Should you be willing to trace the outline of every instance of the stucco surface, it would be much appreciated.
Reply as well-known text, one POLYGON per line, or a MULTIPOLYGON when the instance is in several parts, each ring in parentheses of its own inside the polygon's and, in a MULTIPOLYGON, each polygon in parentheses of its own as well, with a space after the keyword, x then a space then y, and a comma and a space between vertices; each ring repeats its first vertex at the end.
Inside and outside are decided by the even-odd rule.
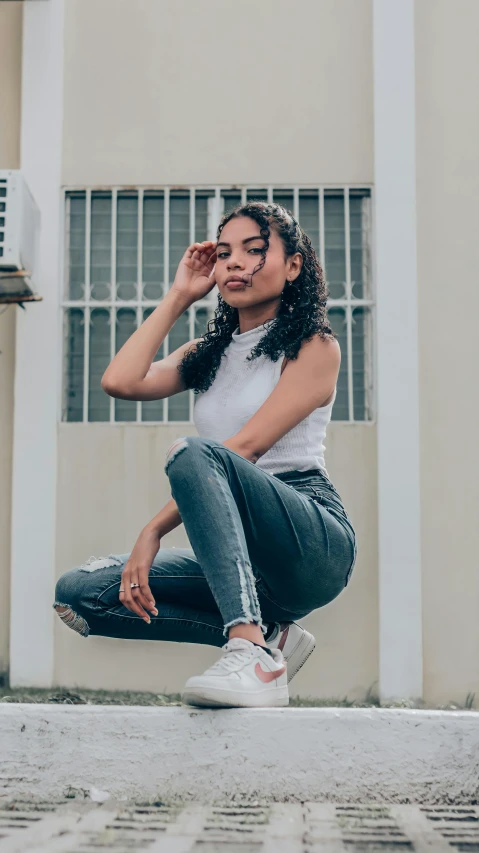
MULTIPOLYGON (((195 434, 194 425, 174 424, 154 426, 61 423, 58 428, 57 555, 56 576, 82 563, 91 555, 99 557, 131 551, 141 530, 171 497, 170 484, 163 470, 167 449, 177 436, 195 434)), ((332 603, 313 612, 300 621, 317 639, 316 649, 292 683, 291 695, 329 699, 362 700, 370 690, 375 693, 378 675, 376 432, 375 425, 330 423, 326 442, 328 470, 356 527, 359 545, 357 562, 349 584, 332 603)), ((54 685, 98 689, 179 692, 188 676, 202 672, 220 656, 217 647, 183 643, 123 640, 94 636, 84 639, 55 619, 55 662, 54 685)), ((190 547, 184 525, 180 525, 162 539, 161 547, 190 547)))
POLYGON ((472 802, 479 793, 479 714, 475 712, 451 712, 391 709, 341 709, 337 708, 200 710, 186 706, 160 709, 86 706, 8 705, 0 705, 0 785, 4 796, 41 793, 45 796, 60 796, 69 788, 89 790, 93 786, 114 796, 184 798, 205 802, 224 801, 228 796, 267 797, 280 801, 310 800, 408 802, 472 802))

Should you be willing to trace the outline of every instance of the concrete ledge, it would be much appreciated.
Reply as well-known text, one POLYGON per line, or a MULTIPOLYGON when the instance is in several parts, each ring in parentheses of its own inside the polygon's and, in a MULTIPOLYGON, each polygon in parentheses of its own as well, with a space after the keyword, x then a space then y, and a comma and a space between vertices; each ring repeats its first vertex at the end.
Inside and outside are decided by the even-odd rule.
POLYGON ((159 798, 166 802, 193 800, 202 803, 222 802, 231 798, 270 798, 276 801, 324 800, 333 802, 470 803, 479 797, 479 713, 391 709, 311 708, 204 710, 182 707, 57 706, 28 704, 0 705, 0 797, 31 795, 46 797, 63 795, 70 788, 88 791, 94 786, 116 797, 159 798))

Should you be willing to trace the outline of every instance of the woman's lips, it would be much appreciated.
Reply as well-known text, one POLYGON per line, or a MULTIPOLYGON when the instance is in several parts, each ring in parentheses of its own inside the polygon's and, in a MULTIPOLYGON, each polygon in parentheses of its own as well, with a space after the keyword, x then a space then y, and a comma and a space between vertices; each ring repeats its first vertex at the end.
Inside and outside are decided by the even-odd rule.
POLYGON ((237 280, 233 280, 226 283, 226 287, 230 288, 231 289, 240 289, 244 287, 245 287, 245 283, 242 281, 237 280))

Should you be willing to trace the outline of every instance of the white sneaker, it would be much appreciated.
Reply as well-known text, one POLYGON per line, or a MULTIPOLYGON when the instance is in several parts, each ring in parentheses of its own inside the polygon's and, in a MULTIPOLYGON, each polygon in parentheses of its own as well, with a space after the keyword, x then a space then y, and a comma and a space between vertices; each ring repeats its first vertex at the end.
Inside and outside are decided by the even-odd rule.
POLYGON ((272 649, 272 656, 259 646, 243 638, 233 637, 222 647, 223 654, 221 658, 201 675, 192 677, 187 680, 181 698, 183 703, 205 707, 270 707, 287 706, 289 702, 286 662, 280 649, 272 649))
POLYGON ((314 650, 316 643, 314 636, 305 630, 302 626, 295 622, 290 623, 276 623, 275 630, 269 640, 265 640, 266 644, 272 651, 276 649, 282 652, 283 656, 287 663, 287 682, 289 683, 303 665, 314 650))

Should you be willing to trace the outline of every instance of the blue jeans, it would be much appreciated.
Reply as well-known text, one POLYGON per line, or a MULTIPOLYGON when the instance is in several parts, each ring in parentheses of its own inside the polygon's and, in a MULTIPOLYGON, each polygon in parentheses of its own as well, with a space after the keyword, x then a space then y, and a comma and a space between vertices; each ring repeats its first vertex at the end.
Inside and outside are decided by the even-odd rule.
POLYGON ((192 436, 176 440, 168 453, 165 470, 192 548, 160 548, 152 562, 149 581, 159 614, 149 624, 123 606, 119 599, 121 575, 129 553, 91 559, 61 576, 57 582, 54 606, 67 607, 62 620, 85 637, 91 634, 130 639, 149 639, 223 646, 231 626, 246 622, 257 623, 265 634, 269 622, 293 621, 334 600, 348 583, 356 561, 357 549, 355 532, 336 489, 322 470, 270 474, 230 449, 213 440, 192 436))

